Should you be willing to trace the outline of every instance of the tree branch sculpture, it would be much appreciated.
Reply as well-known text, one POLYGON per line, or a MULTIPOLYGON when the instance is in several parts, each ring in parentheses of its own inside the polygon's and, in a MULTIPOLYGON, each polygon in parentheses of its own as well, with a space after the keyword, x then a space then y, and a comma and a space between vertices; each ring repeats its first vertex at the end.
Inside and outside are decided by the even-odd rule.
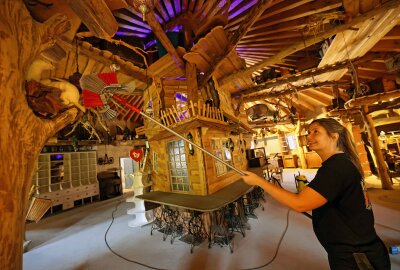
POLYGON ((69 109, 51 120, 45 120, 37 117, 27 103, 24 84, 24 79, 27 69, 34 59, 38 57, 41 52, 55 44, 57 38, 69 29, 69 23, 64 15, 55 15, 43 24, 33 21, 22 0, 2 0, 0 4, 0 102, 0 151, 1 155, 0 170, 0 219, 2 223, 0 230, 0 269, 22 269, 23 240, 25 217, 28 201, 28 193, 31 186, 34 169, 34 164, 47 139, 76 118, 78 112, 76 108, 69 109))

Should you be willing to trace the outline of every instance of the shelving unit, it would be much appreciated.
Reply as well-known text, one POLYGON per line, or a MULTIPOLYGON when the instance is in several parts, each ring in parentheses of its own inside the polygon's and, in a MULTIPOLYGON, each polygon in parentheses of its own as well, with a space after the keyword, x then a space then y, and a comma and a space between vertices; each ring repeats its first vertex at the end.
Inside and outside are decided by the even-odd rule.
POLYGON ((36 197, 52 200, 52 212, 54 207, 61 205, 62 210, 68 209, 86 202, 92 202, 94 198, 98 199, 99 195, 99 187, 97 179, 97 159, 95 151, 73 152, 45 153, 40 154, 35 167, 35 174, 33 178, 33 183, 37 186, 36 197))
POLYGON ((289 153, 290 151, 288 146, 285 132, 281 131, 278 132, 278 133, 281 149, 282 156, 283 155, 285 155, 289 153))

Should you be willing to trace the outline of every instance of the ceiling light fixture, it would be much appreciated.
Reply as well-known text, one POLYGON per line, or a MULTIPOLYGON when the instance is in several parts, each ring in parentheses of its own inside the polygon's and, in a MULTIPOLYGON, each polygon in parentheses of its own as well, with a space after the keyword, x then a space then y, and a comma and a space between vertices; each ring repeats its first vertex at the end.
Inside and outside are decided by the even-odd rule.
POLYGON ((145 15, 153 9, 155 5, 156 0, 134 0, 132 4, 133 4, 134 9, 142 14, 142 20, 145 21, 145 15))

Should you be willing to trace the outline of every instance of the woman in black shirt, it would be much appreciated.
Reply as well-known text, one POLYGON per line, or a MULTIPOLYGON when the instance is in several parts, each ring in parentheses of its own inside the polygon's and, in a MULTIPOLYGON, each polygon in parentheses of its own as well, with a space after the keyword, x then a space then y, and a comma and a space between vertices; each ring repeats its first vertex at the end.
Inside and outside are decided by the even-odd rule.
POLYGON ((318 239, 327 252, 331 269, 343 270, 348 269, 358 269, 357 261, 369 261, 374 270, 390 270, 390 261, 386 247, 376 233, 374 226, 374 219, 371 206, 363 185, 363 173, 354 143, 348 130, 335 120, 328 118, 314 120, 310 125, 307 140, 309 148, 317 153, 322 158, 322 164, 313 180, 304 190, 297 194, 281 189, 250 172, 242 177, 248 185, 258 185, 278 201, 299 212, 304 212, 312 210, 313 229, 318 239))

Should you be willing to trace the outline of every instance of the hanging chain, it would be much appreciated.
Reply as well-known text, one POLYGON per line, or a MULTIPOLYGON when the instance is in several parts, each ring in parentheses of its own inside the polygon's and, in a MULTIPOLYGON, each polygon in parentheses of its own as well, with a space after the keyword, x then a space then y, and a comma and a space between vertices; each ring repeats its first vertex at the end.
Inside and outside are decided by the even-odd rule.
POLYGON ((76 44, 75 49, 75 54, 76 68, 76 72, 79 73, 78 57, 78 40, 76 37, 75 42, 75 46, 76 44))

